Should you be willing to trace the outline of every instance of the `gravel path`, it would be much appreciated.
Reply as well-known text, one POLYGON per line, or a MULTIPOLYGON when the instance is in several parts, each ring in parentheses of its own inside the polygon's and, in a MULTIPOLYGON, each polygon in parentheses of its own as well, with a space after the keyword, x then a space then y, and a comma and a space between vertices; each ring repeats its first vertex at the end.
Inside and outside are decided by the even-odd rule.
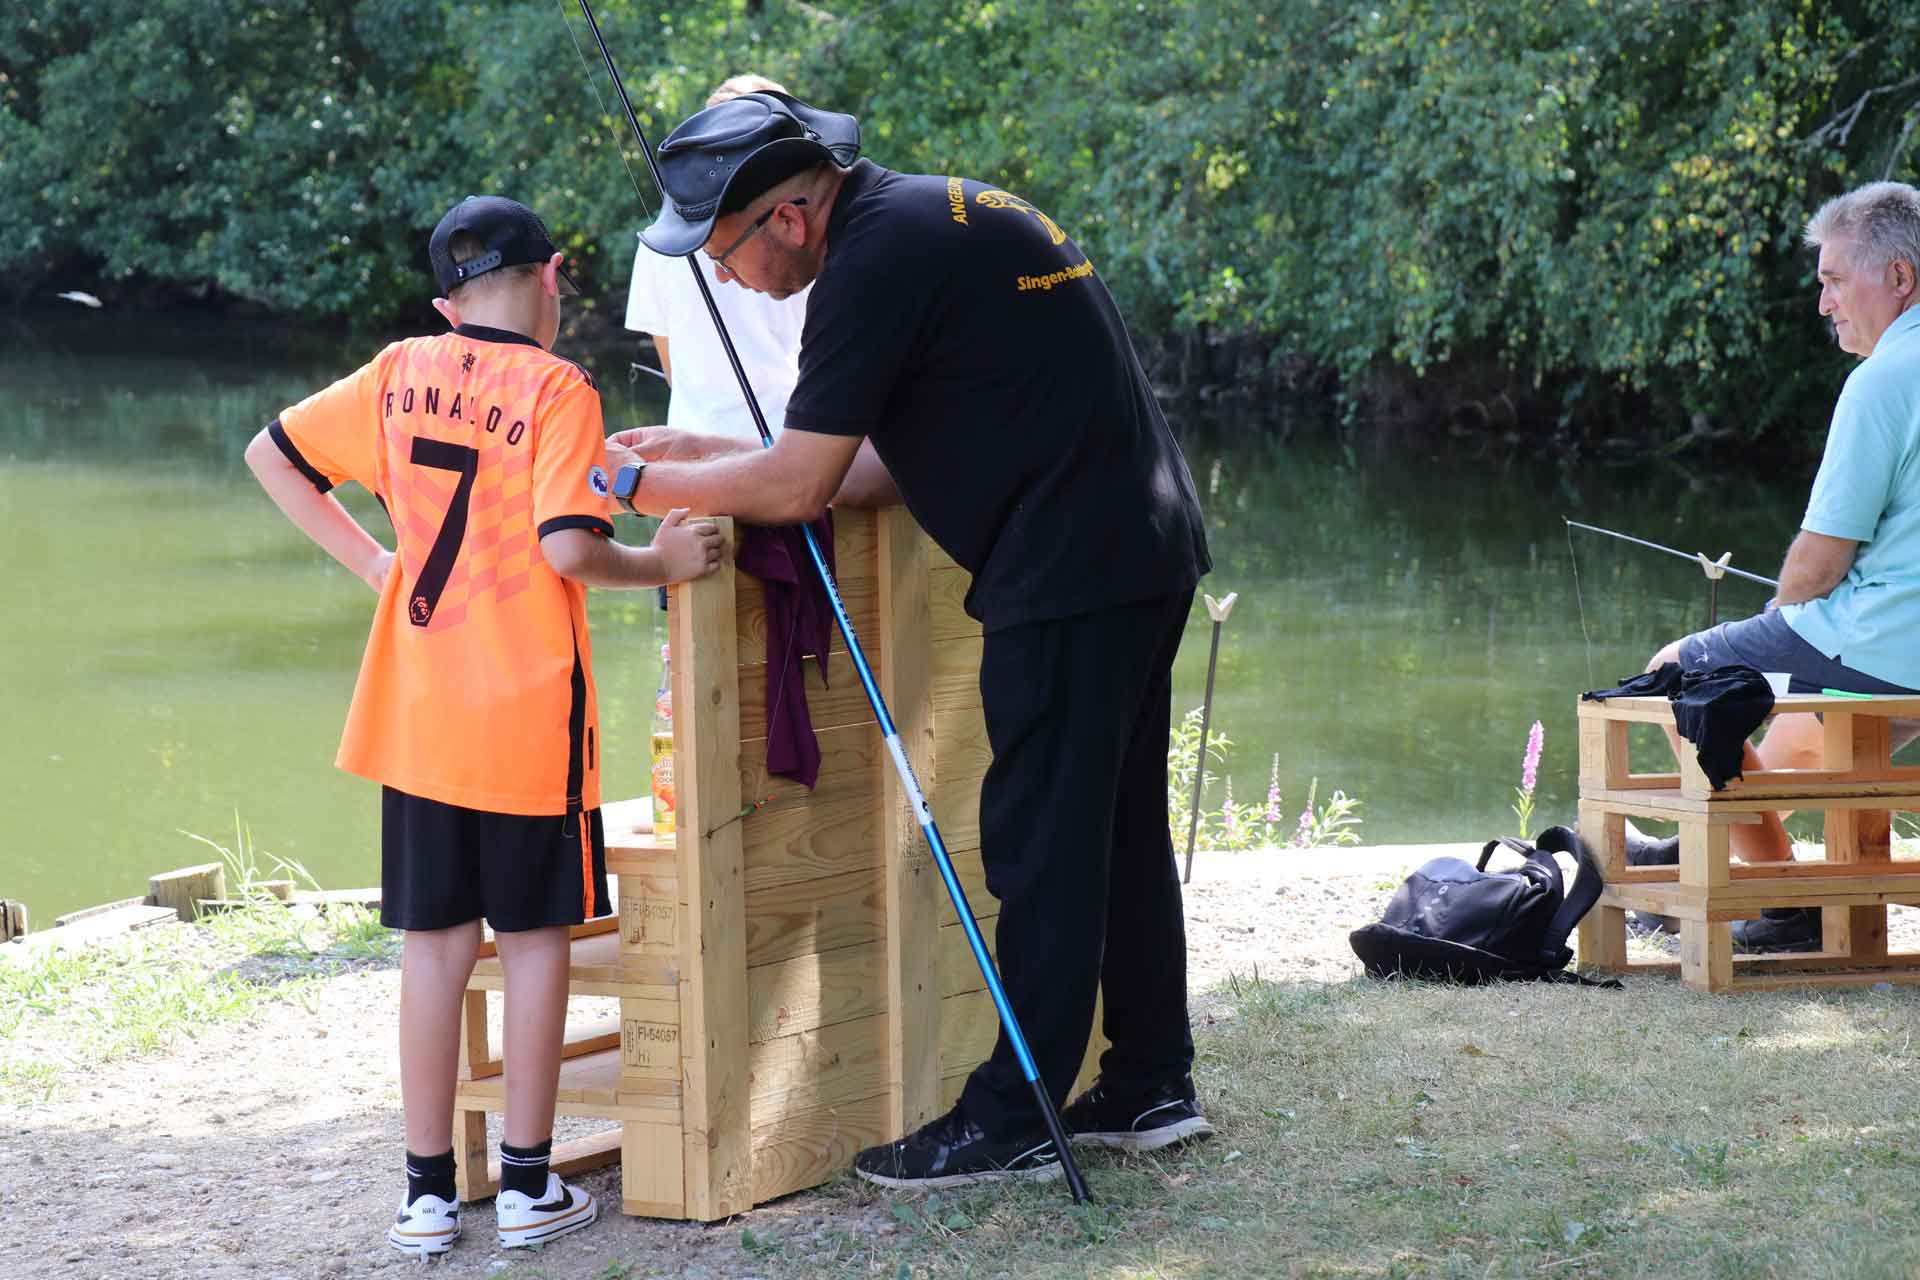
MULTIPOLYGON (((388 968, 337 976, 250 1024, 212 1027, 161 1056, 113 1063, 67 1085, 53 1102, 26 1109, 0 1107, 0 1238, 7 1241, 5 1274, 15 1277, 327 1277, 404 1274, 420 1266, 387 1248, 382 1234, 398 1197, 399 1096, 391 1044, 398 971, 388 968)), ((1477 854, 1477 846, 1453 845, 1253 854, 1200 853, 1188 895, 1190 974, 1196 1020, 1209 1020, 1222 997, 1206 993, 1236 974, 1288 981, 1343 981, 1359 972, 1346 933, 1373 920, 1410 868, 1434 853, 1477 854)), ((744 1222, 759 1238, 804 1239, 830 1231, 885 1236, 897 1229, 883 1201, 849 1202, 803 1193, 761 1208, 730 1226, 710 1227, 607 1215, 594 1228, 557 1241, 538 1256, 505 1263, 493 1244, 490 1202, 470 1211, 467 1239, 434 1268, 451 1277, 538 1274, 559 1277, 604 1275, 608 1258, 647 1260, 643 1275, 746 1277, 756 1274, 739 1229, 744 1222)), ((603 1203, 619 1200, 616 1166, 581 1179, 603 1203)))

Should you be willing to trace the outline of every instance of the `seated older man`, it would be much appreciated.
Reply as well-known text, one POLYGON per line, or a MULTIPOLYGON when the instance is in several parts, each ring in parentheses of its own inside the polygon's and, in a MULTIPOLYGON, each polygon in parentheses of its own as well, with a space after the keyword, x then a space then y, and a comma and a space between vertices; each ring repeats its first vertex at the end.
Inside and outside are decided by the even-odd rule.
MULTIPOLYGON (((1675 640, 1652 657, 1648 670, 1672 661, 1694 670, 1736 663, 1792 674, 1791 691, 1805 694, 1827 688, 1872 694, 1906 694, 1920 689, 1920 435, 1920 248, 1920 192, 1903 183, 1878 182, 1832 199, 1809 221, 1803 238, 1819 251, 1819 306, 1842 349, 1862 358, 1844 383, 1801 527, 1781 569, 1778 595, 1761 614, 1675 640)), ((1745 766, 1753 770, 1814 767, 1820 758, 1821 728, 1816 715, 1778 716, 1760 744, 1745 747, 1745 766)), ((1821 942, 1817 909, 1773 909, 1733 927, 1734 949, 1749 952, 1815 950, 1821 942)), ((1789 861, 1793 851, 1780 814, 1764 813, 1762 823, 1732 828, 1732 853, 1749 863, 1789 861)), ((1636 861, 1668 861, 1674 851, 1635 839, 1629 854, 1636 861)), ((1894 750, 1920 735, 1920 721, 1895 720, 1894 750)))

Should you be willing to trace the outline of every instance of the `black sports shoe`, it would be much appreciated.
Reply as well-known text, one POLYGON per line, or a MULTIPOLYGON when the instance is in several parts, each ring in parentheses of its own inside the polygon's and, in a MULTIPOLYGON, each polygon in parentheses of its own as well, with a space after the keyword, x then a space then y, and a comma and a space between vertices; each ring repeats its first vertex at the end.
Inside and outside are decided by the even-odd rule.
MULTIPOLYGON (((1677 865, 1679 858, 1679 835, 1658 839, 1643 836, 1629 824, 1626 828, 1626 862, 1631 866, 1677 865)), ((1634 911, 1629 913, 1629 919, 1644 931, 1652 932, 1679 933, 1679 923, 1675 918, 1650 912, 1634 911)))
POLYGON ((1820 913, 1816 908, 1777 908, 1763 910, 1759 919, 1734 922, 1731 932, 1734 952, 1750 953, 1783 953, 1819 951, 1823 940, 1820 913))
POLYGON ((1135 1153, 1157 1150, 1183 1141, 1204 1139, 1216 1132, 1197 1107, 1195 1090, 1189 1077, 1176 1083, 1139 1094, 1120 1095, 1110 1091, 1102 1081, 1097 1081, 1062 1111, 1062 1123, 1074 1145, 1099 1146, 1135 1153))
POLYGON ((936 1189, 987 1181, 1021 1179, 1044 1181, 1061 1176, 1060 1158, 1051 1139, 1044 1132, 994 1139, 966 1117, 957 1104, 951 1111, 898 1141, 864 1150, 854 1159, 854 1171, 863 1179, 883 1186, 910 1189, 936 1189))

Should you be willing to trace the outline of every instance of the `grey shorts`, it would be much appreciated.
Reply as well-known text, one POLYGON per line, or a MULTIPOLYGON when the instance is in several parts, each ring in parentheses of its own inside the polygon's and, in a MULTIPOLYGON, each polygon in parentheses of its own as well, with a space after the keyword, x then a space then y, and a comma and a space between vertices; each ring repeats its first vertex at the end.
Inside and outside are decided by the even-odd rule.
MULTIPOLYGON (((1836 658, 1827 657, 1795 633, 1776 609, 1686 636, 1679 644, 1679 661, 1684 669, 1694 670, 1742 663, 1765 672, 1786 672, 1792 677, 1788 691, 1798 694, 1816 694, 1825 688, 1872 694, 1912 694, 1918 691, 1895 685, 1846 667, 1836 658)), ((1920 719, 1890 719, 1890 744, 1895 752, 1920 736, 1920 719)))

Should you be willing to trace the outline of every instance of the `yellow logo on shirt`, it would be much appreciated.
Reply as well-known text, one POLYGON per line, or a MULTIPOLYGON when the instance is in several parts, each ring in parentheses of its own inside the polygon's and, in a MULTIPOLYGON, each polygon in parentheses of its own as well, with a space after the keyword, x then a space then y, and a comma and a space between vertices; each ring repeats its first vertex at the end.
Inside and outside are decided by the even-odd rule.
POLYGON ((976 202, 990 209, 1014 209, 1028 213, 1038 219, 1046 229, 1054 246, 1066 241, 1066 234, 1051 218, 1027 201, 1004 190, 986 190, 976 195, 976 202))

